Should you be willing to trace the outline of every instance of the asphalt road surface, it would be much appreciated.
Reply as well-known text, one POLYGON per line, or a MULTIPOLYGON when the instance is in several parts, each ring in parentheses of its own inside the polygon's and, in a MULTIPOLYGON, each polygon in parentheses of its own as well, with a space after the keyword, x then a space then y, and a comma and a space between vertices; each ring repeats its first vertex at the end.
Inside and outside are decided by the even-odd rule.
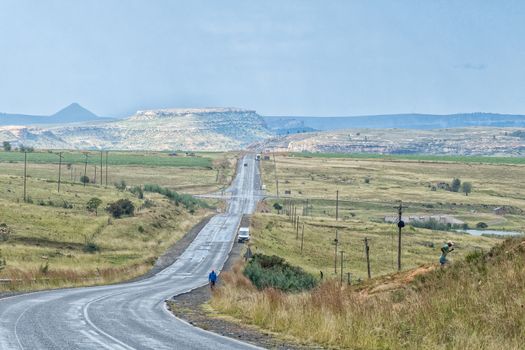
POLYGON ((239 161, 237 175, 228 191, 231 197, 227 212, 214 216, 200 232, 184 253, 170 266, 150 278, 141 281, 108 286, 54 290, 20 295, 0 300, 0 349, 107 349, 116 350, 149 349, 253 349, 254 346, 196 328, 173 316, 165 307, 165 299, 207 284, 207 275, 212 268, 220 270, 227 258, 232 246, 242 215, 253 212, 259 196, 260 180, 259 171, 253 155, 247 155, 243 160, 239 161))

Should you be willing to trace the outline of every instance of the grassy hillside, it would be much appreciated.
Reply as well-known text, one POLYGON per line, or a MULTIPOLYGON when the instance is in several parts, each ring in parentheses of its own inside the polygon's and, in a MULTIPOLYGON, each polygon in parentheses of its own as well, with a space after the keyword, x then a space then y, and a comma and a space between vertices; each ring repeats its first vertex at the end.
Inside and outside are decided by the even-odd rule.
MULTIPOLYGON (((364 241, 365 237, 369 239, 371 272, 373 277, 397 271, 397 225, 369 222, 356 219, 351 219, 337 222, 333 219, 320 217, 307 217, 300 222, 299 237, 291 222, 283 215, 259 213, 252 218, 252 239, 250 244, 254 252, 283 257, 292 264, 298 266, 318 276, 322 270, 325 277, 331 278, 334 274, 334 241, 336 228, 338 233, 337 279, 340 272, 340 251, 344 250, 344 278, 347 279, 347 272, 351 273, 354 280, 358 278, 365 279, 367 275, 364 241), (301 253, 302 223, 305 227, 304 232, 303 252, 301 253)), ((456 241, 456 250, 449 255, 452 261, 460 260, 470 253, 478 251, 487 251, 502 239, 482 237, 419 228, 407 227, 403 234, 402 267, 408 269, 438 261, 441 246, 448 240, 456 241)))
MULTIPOLYGON (((23 201, 23 163, 17 162, 0 163, 0 225, 5 224, 9 230, 9 235, 0 238, 0 291, 25 290, 116 282, 142 274, 151 268, 157 257, 199 221, 213 212, 205 207, 186 208, 157 193, 144 192, 144 199, 129 190, 136 186, 142 186, 147 183, 160 185, 183 192, 203 193, 226 186, 234 171, 234 155, 222 154, 213 154, 206 160, 212 164, 212 168, 162 166, 152 167, 150 161, 145 160, 143 165, 130 164, 111 167, 109 186, 90 183, 85 186, 78 181, 81 173, 77 172, 72 182, 64 164, 60 192, 57 191, 57 163, 28 163, 27 202, 23 201), (135 205, 135 216, 117 219, 110 217, 103 208, 119 199, 130 199, 135 205), (87 202, 94 197, 102 201, 97 214, 86 209, 87 202), (112 184, 123 180, 128 183, 127 190, 118 189, 112 184)), ((39 157, 46 153, 34 153, 27 157, 39 157)))
MULTIPOLYGON (((384 222, 384 216, 396 216, 400 200, 403 204, 405 216, 446 215, 463 221, 472 228, 482 221, 492 229, 524 231, 525 189, 520 185, 525 169, 524 165, 497 163, 479 163, 437 160, 368 159, 325 156, 310 158, 278 154, 276 159, 280 198, 269 198, 259 205, 259 212, 252 218, 252 252, 278 256, 318 277, 323 271, 324 279, 320 286, 308 292, 286 293, 272 289, 257 290, 244 275, 242 264, 221 277, 225 284, 214 295, 211 304, 218 312, 281 334, 294 337, 300 342, 311 342, 330 347, 354 349, 520 349, 525 331, 525 320, 523 310, 525 290, 525 243, 521 237, 503 242, 502 238, 478 237, 449 230, 443 231, 405 226, 402 238, 402 272, 397 273, 397 225, 384 222), (439 188, 438 183, 450 183, 454 177, 472 183, 473 190, 470 195, 439 188), (448 240, 456 241, 456 250, 449 255, 452 264, 444 269, 439 268, 438 261, 441 245, 448 240), (298 231, 287 215, 280 214, 272 207, 275 202, 287 209, 290 202, 296 206, 300 224, 298 231), (334 241, 336 229, 339 235, 339 251, 344 250, 343 273, 344 283, 340 283, 341 254, 337 255, 337 275, 334 270, 334 241), (372 279, 367 279, 364 237, 369 239, 372 279), (335 219, 336 191, 339 191, 339 219, 335 219), (493 211, 496 207, 507 208, 503 216, 493 211), (352 285, 347 284, 347 272, 352 274, 352 285), (302 224, 304 224, 304 241, 301 253, 302 224)), ((274 159, 260 162, 267 191, 276 193, 274 159)))
POLYGON ((238 268, 221 276, 225 284, 215 294, 212 300, 212 306, 219 311, 260 327, 295 337, 300 342, 313 342, 331 347, 357 349, 522 349, 525 332, 525 241, 522 237, 508 240, 485 254, 473 253, 445 269, 425 269, 421 272, 411 271, 371 281, 366 284, 351 287, 329 280, 311 292, 287 294, 271 289, 259 291, 255 289, 238 268))

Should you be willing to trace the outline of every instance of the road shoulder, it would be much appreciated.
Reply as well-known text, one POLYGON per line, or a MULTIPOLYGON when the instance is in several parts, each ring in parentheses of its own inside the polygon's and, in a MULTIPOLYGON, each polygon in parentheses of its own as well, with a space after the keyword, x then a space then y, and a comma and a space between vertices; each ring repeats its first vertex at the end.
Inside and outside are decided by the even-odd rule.
MULTIPOLYGON (((288 349, 292 350, 315 349, 322 349, 317 346, 311 346, 299 345, 290 340, 284 339, 277 334, 268 332, 257 327, 243 324, 236 320, 225 317, 216 313, 210 308, 208 303, 211 298, 211 292, 209 286, 203 286, 190 292, 178 295, 174 297, 167 303, 168 308, 175 316, 184 320, 195 326, 221 335, 269 349, 277 349, 281 350, 288 349)), ((235 243, 222 271, 229 271, 241 258, 244 246, 243 244, 235 243)))

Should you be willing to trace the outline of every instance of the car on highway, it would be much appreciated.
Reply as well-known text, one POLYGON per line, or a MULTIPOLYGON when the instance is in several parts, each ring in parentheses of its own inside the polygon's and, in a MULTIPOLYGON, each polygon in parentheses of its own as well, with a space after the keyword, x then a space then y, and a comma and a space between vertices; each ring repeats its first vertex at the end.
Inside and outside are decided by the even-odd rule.
POLYGON ((243 243, 250 240, 250 236, 249 229, 248 227, 240 227, 238 233, 238 241, 239 243, 243 243))
POLYGON ((244 163, 244 166, 247 167, 249 165, 246 163, 244 163))

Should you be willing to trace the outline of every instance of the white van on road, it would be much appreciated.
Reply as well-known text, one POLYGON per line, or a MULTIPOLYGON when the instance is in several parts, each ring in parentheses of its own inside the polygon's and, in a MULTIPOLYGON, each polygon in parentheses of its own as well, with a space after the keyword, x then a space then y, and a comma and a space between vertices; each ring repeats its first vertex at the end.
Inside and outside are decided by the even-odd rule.
POLYGON ((240 227, 238 233, 238 241, 239 243, 243 243, 250 240, 249 228, 247 227, 240 227))

